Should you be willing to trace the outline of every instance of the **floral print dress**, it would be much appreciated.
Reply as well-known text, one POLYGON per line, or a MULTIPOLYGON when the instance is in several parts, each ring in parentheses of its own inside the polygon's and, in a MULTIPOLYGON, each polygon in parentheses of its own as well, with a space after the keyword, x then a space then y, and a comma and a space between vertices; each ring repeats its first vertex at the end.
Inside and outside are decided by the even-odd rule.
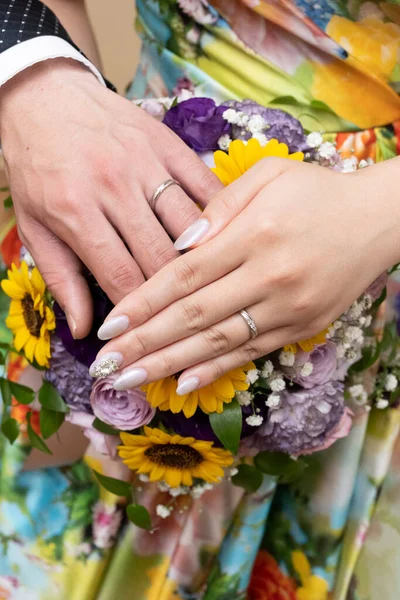
MULTIPOLYGON (((359 414, 349 436, 313 458, 311 466, 297 481, 278 484, 275 476, 267 476, 256 493, 246 493, 227 481, 196 499, 184 497, 176 499, 182 506, 153 533, 141 530, 123 520, 122 500, 98 487, 89 468, 119 478, 129 477, 120 465, 106 458, 91 443, 83 459, 71 465, 31 471, 21 470, 31 447, 23 434, 12 447, 0 432, 0 600, 10 600, 246 600, 396 600, 400 586, 400 414, 396 408, 376 409, 359 414)), ((249 98, 287 111, 299 118, 306 129, 322 131, 346 156, 356 161, 383 161, 400 153, 400 8, 398 2, 344 0, 137 0, 137 28, 144 42, 137 75, 127 94, 131 99, 170 96, 184 89, 221 100, 249 98)), ((19 245, 12 217, 1 223, 1 249, 5 266, 18 257, 19 245)), ((165 492, 143 482, 140 501, 150 507, 166 503, 165 492)), ((27 376, 27 366, 19 356, 14 358, 7 374, 20 381, 27 376)), ((27 408, 15 402, 12 416, 24 424, 27 408)), ((396 299, 400 287, 394 279, 389 284, 390 295, 396 299)), ((8 311, 5 297, 0 298, 2 316, 8 311)), ((33 429, 37 424, 34 410, 30 418, 33 429)), ((2 326, 1 340, 10 335, 2 326)))

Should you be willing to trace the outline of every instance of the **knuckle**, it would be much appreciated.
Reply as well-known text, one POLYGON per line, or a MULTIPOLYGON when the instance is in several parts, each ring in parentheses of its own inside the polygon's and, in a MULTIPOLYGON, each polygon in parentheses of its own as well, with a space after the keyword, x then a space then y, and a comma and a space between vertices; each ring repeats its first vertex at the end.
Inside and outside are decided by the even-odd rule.
POLYGON ((212 327, 205 331, 204 332, 204 338, 208 345, 214 353, 221 354, 226 353, 230 348, 230 342, 228 338, 218 327, 212 327))
POLYGON ((179 292, 186 295, 192 291, 196 288, 197 278, 197 271, 194 265, 186 260, 180 260, 176 261, 174 272, 174 276, 175 284, 179 292))
POLYGON ((225 210, 229 212, 235 213, 240 211, 241 205, 238 195, 235 191, 235 186, 230 186, 221 192, 218 197, 218 201, 222 204, 225 210))
POLYGON ((149 348, 148 342, 146 341, 145 336, 141 334, 136 332, 132 337, 130 341, 130 346, 136 349, 134 350, 137 351, 140 356, 146 356, 149 352, 148 348, 149 348))
POLYGON ((155 270, 158 271, 162 269, 166 265, 176 258, 176 252, 172 245, 170 248, 169 246, 165 248, 159 248, 154 254, 154 260, 153 262, 155 270))
POLYGON ((218 362, 220 361, 213 361, 209 364, 210 374, 210 378, 213 382, 214 381, 218 379, 223 375, 225 374, 226 370, 222 368, 222 365, 218 362))
POLYGON ((154 311, 151 303, 147 296, 143 295, 140 299, 136 306, 134 311, 135 315, 135 318, 137 318, 144 322, 148 321, 153 315, 154 311))
POLYGON ((205 320, 205 307, 201 303, 193 301, 189 301, 182 304, 180 314, 183 321, 184 327, 187 331, 192 333, 199 331, 204 328, 205 320))
POLYGON ((114 266, 109 277, 109 282, 111 287, 115 290, 121 292, 121 290, 127 293, 131 291, 137 287, 142 283, 141 279, 126 265, 117 265, 119 266, 114 266))
POLYGON ((164 374, 164 376, 173 375, 177 371, 175 359, 173 357, 169 352, 164 352, 161 359, 161 365, 162 371, 164 374))
POLYGON ((239 352, 240 357, 240 361, 243 361, 244 364, 247 361, 252 360, 258 357, 259 355, 259 350, 255 344, 251 341, 249 341, 242 345, 239 352))

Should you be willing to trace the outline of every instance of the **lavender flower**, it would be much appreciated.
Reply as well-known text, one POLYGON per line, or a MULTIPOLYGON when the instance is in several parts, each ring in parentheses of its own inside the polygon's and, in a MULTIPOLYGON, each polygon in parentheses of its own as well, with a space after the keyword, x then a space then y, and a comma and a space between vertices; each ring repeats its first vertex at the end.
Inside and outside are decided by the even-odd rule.
POLYGON ((90 398, 93 411, 96 417, 119 430, 130 430, 138 428, 149 423, 153 418, 155 414, 155 410, 149 404, 144 393, 137 389, 118 391, 113 388, 113 383, 118 376, 115 375, 104 378, 99 378, 94 382, 90 398))
MULTIPOLYGON (((290 152, 303 151, 307 149, 306 137, 301 123, 296 119, 282 110, 267 108, 251 100, 246 100, 242 101, 228 101, 221 105, 224 109, 231 108, 238 112, 242 112, 249 116, 259 115, 264 119, 267 124, 267 128, 263 132, 268 140, 275 138, 280 142, 288 145, 290 152)), ((248 140, 251 136, 250 132, 238 125, 234 125, 232 129, 232 138, 238 139, 248 140)))
POLYGON ((336 345, 332 342, 329 342, 315 347, 311 353, 307 353, 299 350, 295 356, 295 362, 293 367, 280 366, 280 369, 295 383, 307 389, 313 388, 314 386, 321 385, 335 378, 337 366, 337 356, 336 345), (312 373, 306 377, 303 373, 302 367, 308 362, 312 364, 312 373))
POLYGON ((208 150, 218 150, 218 139, 224 134, 230 132, 230 124, 222 117, 225 107, 216 105, 212 99, 195 97, 181 102, 166 112, 163 123, 171 129, 191 148, 197 152, 204 152, 208 150))
POLYGON ((281 401, 277 409, 271 409, 267 419, 254 435, 244 440, 241 444, 241 454, 252 454, 262 450, 284 452, 293 455, 311 452, 324 446, 332 433, 336 431, 345 413, 343 390, 343 385, 337 382, 330 382, 307 390, 301 389, 293 392, 285 390, 280 396, 281 401))
POLYGON ((50 367, 45 373, 45 379, 55 387, 66 403, 71 409, 91 413, 90 394, 93 383, 93 380, 89 373, 88 367, 76 360, 65 348, 61 340, 57 337, 53 335, 51 345, 51 354, 50 367))

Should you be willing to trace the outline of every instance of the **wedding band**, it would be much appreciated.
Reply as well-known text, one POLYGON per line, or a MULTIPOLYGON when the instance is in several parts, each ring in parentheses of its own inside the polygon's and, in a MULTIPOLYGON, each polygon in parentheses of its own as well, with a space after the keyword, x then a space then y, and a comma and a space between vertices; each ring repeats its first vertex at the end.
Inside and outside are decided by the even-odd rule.
POLYGON ((156 204, 162 193, 172 185, 176 185, 182 188, 181 184, 176 180, 174 179, 168 179, 159 185, 152 196, 152 197, 149 203, 150 207, 153 211, 154 213, 156 205, 156 204))
POLYGON ((247 311, 243 309, 239 313, 245 321, 249 329, 251 338, 252 339, 256 338, 258 335, 258 329, 255 323, 255 322, 251 316, 247 311))

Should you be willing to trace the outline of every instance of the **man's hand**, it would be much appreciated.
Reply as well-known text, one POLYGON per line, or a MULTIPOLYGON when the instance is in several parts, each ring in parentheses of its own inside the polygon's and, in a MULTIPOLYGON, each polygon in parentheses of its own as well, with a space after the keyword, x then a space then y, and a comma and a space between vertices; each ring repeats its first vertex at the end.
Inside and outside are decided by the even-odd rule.
POLYGON ((82 264, 86 265, 113 302, 117 302, 178 255, 169 236, 175 238, 191 223, 199 217, 200 211, 193 200, 203 207, 222 185, 195 154, 165 126, 155 121, 141 109, 103 87, 84 67, 69 60, 57 59, 35 65, 13 79, 0 90, 0 136, 21 239, 32 254, 52 293, 66 312, 73 335, 78 338, 86 335, 91 326, 91 303, 89 291, 82 275, 82 264), (187 194, 177 186, 170 186, 157 201, 155 216, 147 202, 161 183, 171 177, 177 179, 185 189, 187 194))

